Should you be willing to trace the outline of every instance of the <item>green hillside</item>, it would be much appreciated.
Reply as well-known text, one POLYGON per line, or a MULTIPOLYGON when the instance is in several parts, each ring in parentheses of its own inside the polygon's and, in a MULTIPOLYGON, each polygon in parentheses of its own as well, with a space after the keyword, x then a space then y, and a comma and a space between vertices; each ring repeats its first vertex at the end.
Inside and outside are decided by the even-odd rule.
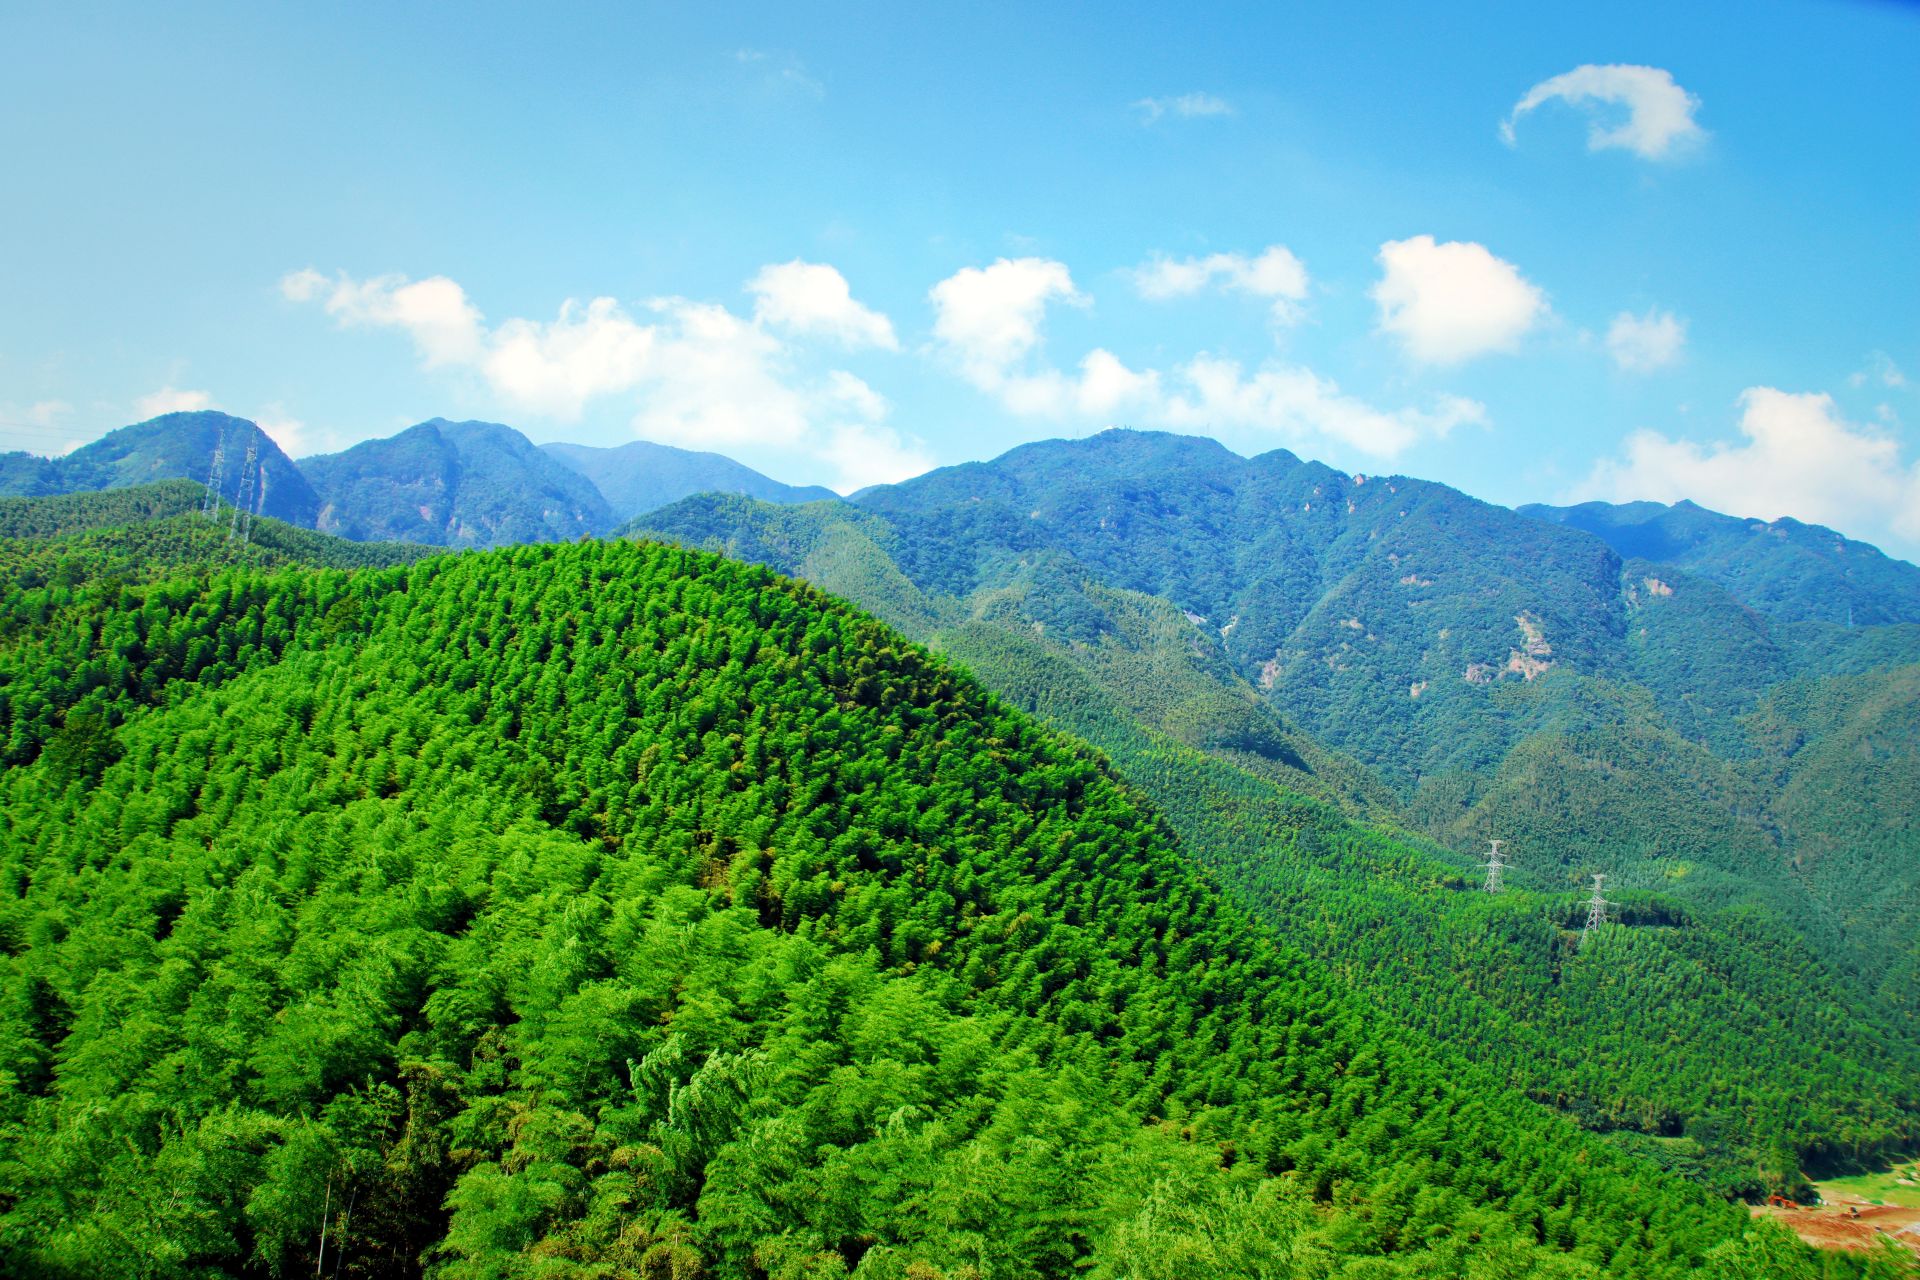
POLYGON ((179 480, 150 485, 35 499, 0 499, 0 579, 7 587, 72 586, 91 579, 143 579, 169 568, 247 565, 262 567, 293 564, 340 568, 376 567, 409 563, 442 550, 414 544, 351 542, 262 516, 247 522, 244 541, 235 534, 232 507, 224 506, 214 518, 201 511, 207 493, 200 484, 179 480))
POLYGON ((522 1276, 1495 1276, 1831 1274, 1777 1233, 1577 1131, 1345 1002, 1311 963, 1218 897, 1149 808, 1103 765, 845 605, 760 569, 654 545, 585 544, 428 559, 409 568, 351 573, 296 569, 11 592, 7 608, 46 619, 0 644, 0 708, 12 745, 1 836, 0 1253, 12 1275, 302 1275, 328 1264, 361 1275, 522 1276))
POLYGON ((891 521, 848 507, 779 508, 712 497, 690 500, 645 518, 662 535, 765 562, 853 598, 959 661, 1011 702, 1096 745, 1162 809, 1185 843, 1253 908, 1390 1015, 1497 1067, 1508 1082, 1599 1129, 1651 1148, 1724 1191, 1754 1196, 1794 1174, 1779 1147, 1818 1167, 1899 1149, 1920 1133, 1920 1036, 1882 984, 1855 969, 1847 919, 1800 884, 1759 815, 1739 826, 1727 816, 1740 803, 1760 814, 1759 785, 1744 771, 1663 727, 1646 689, 1567 674, 1504 685, 1496 706, 1539 725, 1488 779, 1462 778, 1451 809, 1406 810, 1363 766, 1312 744, 1230 669, 1216 637, 1164 601, 1106 587, 1038 552, 986 571, 996 583, 962 598, 920 590, 889 553, 906 540, 891 521), (1626 927, 1604 953, 1575 954, 1579 888, 1590 870, 1610 870, 1626 927), (1471 857, 1405 831, 1416 817, 1466 850, 1497 832, 1509 838, 1514 890, 1495 901, 1468 890, 1479 878, 1471 857))

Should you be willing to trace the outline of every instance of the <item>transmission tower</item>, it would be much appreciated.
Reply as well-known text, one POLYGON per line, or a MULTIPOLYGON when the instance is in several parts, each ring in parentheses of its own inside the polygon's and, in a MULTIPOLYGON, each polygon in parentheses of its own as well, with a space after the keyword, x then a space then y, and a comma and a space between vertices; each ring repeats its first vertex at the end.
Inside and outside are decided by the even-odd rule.
POLYGON ((228 542, 237 541, 243 511, 249 504, 249 487, 255 479, 258 447, 255 440, 248 445, 241 472, 228 533, 228 542))
POLYGON ((223 482, 224 458, 224 427, 217 436, 212 457, 206 493, 202 506, 202 513, 210 520, 216 520, 220 499, 220 487, 223 482))
POLYGON ((1503 888, 1501 872, 1507 864, 1502 861, 1499 848, 1504 841, 1500 839, 1490 839, 1490 848, 1485 866, 1486 874, 1484 889, 1486 893, 1500 893, 1503 888))
POLYGON ((256 466, 254 475, 253 500, 244 517, 241 529, 241 546, 245 548, 250 542, 251 525, 264 506, 264 462, 256 466))
POLYGON ((1608 906, 1615 905, 1603 897, 1602 886, 1605 876, 1600 873, 1594 873, 1592 895, 1588 901, 1588 915, 1582 930, 1579 945, 1583 949, 1592 937, 1596 929, 1608 922, 1608 906))

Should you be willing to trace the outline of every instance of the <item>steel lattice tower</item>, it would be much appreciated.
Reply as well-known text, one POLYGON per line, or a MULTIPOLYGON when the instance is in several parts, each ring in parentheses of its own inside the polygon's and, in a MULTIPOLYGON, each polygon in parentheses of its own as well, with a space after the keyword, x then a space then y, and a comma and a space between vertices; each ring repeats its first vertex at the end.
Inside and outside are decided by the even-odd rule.
POLYGON ((1601 873, 1594 873, 1592 895, 1588 901, 1588 915, 1582 930, 1579 945, 1584 948, 1593 935, 1595 930, 1609 921, 1607 908, 1613 904, 1603 897, 1602 887, 1605 876, 1601 873))
POLYGON ((228 533, 228 542, 238 540, 243 511, 247 508, 249 499, 249 486, 255 479, 258 448, 256 440, 249 443, 243 464, 235 499, 233 512, 228 533))
POLYGON ((216 438, 216 443, 211 462, 206 494, 202 507, 202 513, 210 520, 216 520, 220 500, 219 491, 223 481, 224 459, 224 427, 216 438))
POLYGON ((1501 873, 1507 864, 1501 860, 1500 849, 1503 840, 1490 838, 1490 848, 1485 866, 1486 876, 1483 890, 1488 893, 1502 892, 1503 886, 1501 873))

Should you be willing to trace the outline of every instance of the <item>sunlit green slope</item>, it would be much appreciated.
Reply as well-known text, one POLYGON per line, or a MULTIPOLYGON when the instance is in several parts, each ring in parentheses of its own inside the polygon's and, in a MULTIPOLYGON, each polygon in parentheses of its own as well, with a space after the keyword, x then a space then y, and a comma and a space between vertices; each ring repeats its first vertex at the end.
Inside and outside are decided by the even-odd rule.
POLYGON ((1806 1254, 1696 1190, 1625 1157, 1349 1004, 1309 961, 1218 896, 1143 801, 1101 763, 846 605, 758 568, 650 545, 586 544, 442 557, 382 572, 290 570, 14 589, 6 608, 36 618, 0 643, 0 707, 12 753, 0 790, 0 1259, 17 1276, 308 1274, 487 1276, 1494 1276, 1821 1274, 1806 1254))

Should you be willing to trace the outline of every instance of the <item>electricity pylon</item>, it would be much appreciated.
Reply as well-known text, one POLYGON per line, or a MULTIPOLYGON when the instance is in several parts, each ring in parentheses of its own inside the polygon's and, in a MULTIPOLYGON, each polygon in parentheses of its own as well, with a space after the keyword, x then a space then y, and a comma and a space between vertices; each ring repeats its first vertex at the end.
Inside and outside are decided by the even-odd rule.
POLYGON ((1608 923, 1608 907, 1614 904, 1603 898, 1602 887, 1605 876, 1601 873, 1594 873, 1592 895, 1588 902, 1588 915, 1582 930, 1579 945, 1581 949, 1585 947, 1597 928, 1608 923))
POLYGON ((219 491, 223 480, 224 458, 224 427, 216 438, 216 444, 212 457, 206 493, 202 506, 202 513, 210 520, 216 520, 220 500, 219 491))
POLYGON ((242 522, 241 535, 241 547, 245 547, 250 544, 251 525, 263 509, 264 501, 264 462, 256 465, 253 490, 253 500, 242 522))
POLYGON ((228 533, 228 541, 233 542, 239 538, 242 515, 249 503, 249 486, 256 478, 257 440, 249 443, 243 464, 228 533))
POLYGON ((1488 893, 1500 893, 1503 888, 1501 872, 1506 865, 1501 859, 1500 846, 1504 841, 1500 839, 1490 839, 1490 848, 1485 866, 1486 876, 1483 890, 1488 893))

